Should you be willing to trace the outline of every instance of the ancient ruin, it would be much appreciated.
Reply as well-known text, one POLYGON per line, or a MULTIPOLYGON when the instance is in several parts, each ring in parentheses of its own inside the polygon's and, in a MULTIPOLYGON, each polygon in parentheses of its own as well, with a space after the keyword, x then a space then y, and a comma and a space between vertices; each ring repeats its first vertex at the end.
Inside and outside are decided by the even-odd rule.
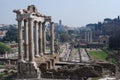
POLYGON ((34 5, 30 5, 30 7, 29 5, 26 11, 26 9, 22 9, 14 10, 13 12, 17 13, 16 14, 16 19, 18 23, 18 40, 19 38, 18 47, 18 77, 21 78, 36 78, 40 77, 41 72, 38 67, 37 61, 39 61, 39 63, 45 63, 47 65, 48 63, 48 65, 52 64, 49 68, 50 68, 54 66, 54 61, 53 57, 50 57, 50 58, 43 55, 46 53, 46 28, 45 23, 48 22, 49 22, 51 26, 50 29, 51 40, 50 55, 54 55, 54 22, 53 24, 51 16, 42 15, 42 14, 38 12, 36 7, 34 5), (24 32, 23 34, 22 23, 24 24, 24 32))
POLYGON ((92 31, 90 30, 86 31, 85 32, 85 42, 90 43, 92 42, 92 31))
MULTIPOLYGON (((36 7, 34 5, 30 5, 27 9, 21 9, 15 10, 12 12, 16 13, 16 19, 18 23, 18 51, 17 70, 17 77, 14 77, 17 79, 40 80, 40 78, 44 78, 61 79, 65 79, 86 80, 90 77, 100 77, 105 74, 103 74, 103 70, 108 68, 105 65, 103 68, 103 64, 97 63, 94 62, 88 54, 86 49, 81 49, 78 47, 72 51, 72 49, 74 46, 67 43, 60 47, 62 51, 61 52, 60 54, 55 54, 54 45, 55 47, 54 40, 54 24, 52 20, 51 16, 47 16, 42 14, 38 12, 36 7), (46 23, 47 21, 50 25, 50 51, 48 52, 46 52, 46 43, 47 45, 46 36, 46 23)), ((92 31, 86 31, 85 34, 85 39, 86 43, 92 43, 92 31)), ((115 68, 113 64, 112 67, 108 70, 115 73, 115 68)), ((9 59, 5 61, 11 63, 13 62, 16 66, 16 62, 9 59)), ((57 50, 56 53, 58 53, 57 50)))

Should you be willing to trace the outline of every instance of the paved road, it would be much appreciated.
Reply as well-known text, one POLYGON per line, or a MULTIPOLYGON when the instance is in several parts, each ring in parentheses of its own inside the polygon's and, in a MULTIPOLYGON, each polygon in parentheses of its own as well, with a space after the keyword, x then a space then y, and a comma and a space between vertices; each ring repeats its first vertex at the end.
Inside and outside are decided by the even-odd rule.
POLYGON ((63 51, 60 55, 60 56, 62 59, 62 61, 68 61, 69 59, 70 51, 69 47, 71 46, 67 43, 62 46, 63 51))
POLYGON ((83 48, 81 49, 80 50, 81 58, 82 62, 90 62, 90 58, 84 48, 83 48))
POLYGON ((62 46, 63 51, 60 55, 60 56, 62 59, 62 61, 66 61, 77 62, 90 62, 90 58, 85 49, 83 48, 77 49, 79 48, 74 48, 71 50, 69 49, 70 45, 67 43, 62 46))
POLYGON ((90 62, 90 59, 87 53, 84 48, 80 49, 79 48, 80 51, 77 50, 79 49, 75 49, 75 48, 71 51, 71 55, 69 57, 69 61, 74 62, 90 62))
POLYGON ((74 50, 73 48, 69 57, 69 61, 74 62, 80 62, 80 58, 78 52, 78 50, 74 48, 74 50))

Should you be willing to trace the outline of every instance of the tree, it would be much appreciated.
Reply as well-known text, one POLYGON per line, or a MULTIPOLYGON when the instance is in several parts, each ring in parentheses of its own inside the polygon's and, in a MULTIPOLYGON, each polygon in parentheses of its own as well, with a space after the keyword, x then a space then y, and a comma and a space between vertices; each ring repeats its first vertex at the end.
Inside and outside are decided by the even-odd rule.
POLYGON ((116 49, 116 50, 120 49, 120 33, 119 32, 117 33, 113 36, 110 37, 109 42, 109 48, 112 49, 116 49))
POLYGON ((1 42, 0 43, 0 54, 5 54, 6 52, 10 52, 11 50, 11 48, 5 44, 1 42))
POLYGON ((3 41, 11 41, 9 42, 14 41, 18 42, 18 29, 15 27, 11 26, 6 34, 6 35, 3 39, 3 41))
POLYGON ((60 36, 60 41, 62 42, 66 42, 70 40, 70 35, 66 33, 62 33, 60 36))

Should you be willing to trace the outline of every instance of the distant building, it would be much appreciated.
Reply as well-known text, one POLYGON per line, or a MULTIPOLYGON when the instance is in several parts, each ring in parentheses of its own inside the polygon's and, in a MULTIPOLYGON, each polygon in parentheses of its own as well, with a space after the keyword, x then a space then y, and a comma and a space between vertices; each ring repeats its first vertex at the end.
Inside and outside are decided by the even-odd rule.
POLYGON ((5 37, 7 32, 7 30, 2 31, 1 29, 0 34, 0 39, 4 39, 2 38, 5 37))
POLYGON ((64 25, 63 25, 61 20, 59 20, 59 23, 55 23, 54 27, 55 25, 55 32, 59 31, 63 31, 64 32, 66 30, 64 25))
POLYGON ((112 21, 113 20, 109 18, 105 18, 104 21, 104 23, 108 23, 112 21))
POLYGON ((115 33, 120 31, 120 20, 118 15, 118 18, 110 19, 109 18, 104 20, 104 22, 102 26, 103 26, 103 35, 107 35, 111 36, 115 34, 115 33))
POLYGON ((95 29, 97 25, 98 24, 87 24, 86 27, 92 29, 90 30, 95 30, 95 29))
POLYGON ((109 43, 109 36, 107 35, 103 35, 99 36, 99 39, 98 39, 100 43, 107 44, 109 43))

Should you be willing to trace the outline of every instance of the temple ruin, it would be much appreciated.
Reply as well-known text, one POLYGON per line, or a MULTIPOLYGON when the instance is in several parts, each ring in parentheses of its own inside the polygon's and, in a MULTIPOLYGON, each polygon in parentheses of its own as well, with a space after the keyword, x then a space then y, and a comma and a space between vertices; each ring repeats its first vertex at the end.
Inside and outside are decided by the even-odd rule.
POLYGON ((90 30, 86 31, 85 32, 85 42, 91 43, 92 41, 92 31, 90 30))
MULTIPOLYGON (((16 13, 16 19, 18 23, 18 61, 17 59, 14 61, 16 66, 16 61, 17 63, 17 78, 15 75, 16 80, 21 79, 36 80, 40 80, 40 78, 45 78, 60 79, 64 79, 85 80, 90 77, 101 77, 103 72, 103 68, 101 64, 93 62, 93 60, 89 59, 85 62, 72 62, 68 60, 67 60, 71 53, 70 46, 63 46, 62 48, 64 56, 63 54, 62 58, 64 58, 65 56, 66 61, 60 61, 60 59, 61 59, 59 54, 55 54, 54 45, 54 23, 52 20, 51 16, 47 16, 42 14, 38 12, 36 7, 34 5, 30 5, 27 9, 21 9, 15 10, 12 12, 16 13), (47 45, 46 36, 46 23, 49 23, 50 25, 50 51, 48 52, 46 52, 46 43, 47 45), (68 54, 69 52, 69 56, 68 54)), ((88 43, 92 43, 92 31, 86 31, 85 34, 85 42, 88 43)), ((113 69, 115 69, 114 64, 112 67, 112 72, 116 71, 113 69)), ((105 65, 105 69, 109 66, 107 64, 107 67, 105 65)), ((78 52, 80 52, 80 49, 78 49, 78 52)), ((9 59, 6 61, 10 61, 9 59)), ((86 49, 85 51, 87 52, 86 49)), ((73 60, 75 59, 70 59, 73 60)), ((61 54, 62 56, 62 53, 61 54)), ((12 63, 12 60, 11 61, 12 63)), ((111 68, 110 69, 111 71, 111 68)))
POLYGON ((16 13, 16 19, 18 23, 18 70, 18 77, 21 78, 36 78, 40 77, 41 72, 38 67, 38 62, 39 64, 44 63, 52 66, 45 66, 49 68, 55 67, 54 66, 54 57, 47 57, 43 55, 46 53, 46 27, 45 23, 48 22, 49 22, 50 26, 50 33, 51 37, 50 44, 50 51, 49 55, 53 56, 54 54, 54 22, 52 22, 52 20, 51 16, 47 16, 42 14, 38 12, 36 7, 33 5, 29 5, 26 11, 26 9, 21 9, 15 10, 12 12, 16 13), (22 22, 24 26, 22 28, 22 22))

